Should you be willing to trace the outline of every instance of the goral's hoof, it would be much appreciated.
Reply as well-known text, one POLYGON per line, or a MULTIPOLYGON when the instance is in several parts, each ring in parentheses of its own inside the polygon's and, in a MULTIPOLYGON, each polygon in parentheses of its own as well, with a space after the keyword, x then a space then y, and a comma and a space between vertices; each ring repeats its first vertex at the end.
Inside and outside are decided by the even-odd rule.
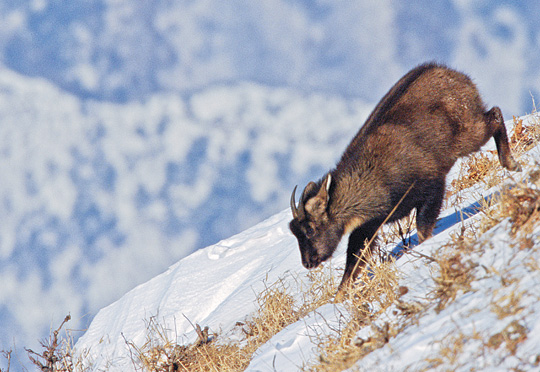
POLYGON ((513 159, 510 159, 505 166, 508 170, 516 172, 520 172, 522 171, 522 167, 521 166, 518 162, 513 159))

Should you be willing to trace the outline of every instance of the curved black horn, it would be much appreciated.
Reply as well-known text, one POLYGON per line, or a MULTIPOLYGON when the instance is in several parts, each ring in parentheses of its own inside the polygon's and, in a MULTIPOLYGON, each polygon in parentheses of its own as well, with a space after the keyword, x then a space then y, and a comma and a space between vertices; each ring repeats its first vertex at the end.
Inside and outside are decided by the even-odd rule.
POLYGON ((290 201, 290 205, 293 216, 293 218, 298 218, 298 210, 296 206, 295 197, 297 186, 295 186, 292 193, 290 201))

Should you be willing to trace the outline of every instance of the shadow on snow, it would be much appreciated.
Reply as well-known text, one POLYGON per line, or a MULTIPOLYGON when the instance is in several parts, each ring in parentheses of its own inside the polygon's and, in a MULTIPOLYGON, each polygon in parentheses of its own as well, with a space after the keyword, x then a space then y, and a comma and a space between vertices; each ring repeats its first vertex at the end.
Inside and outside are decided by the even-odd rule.
MULTIPOLYGON (((463 222, 481 211, 482 207, 486 205, 490 205, 493 199, 499 195, 499 192, 495 192, 487 196, 481 198, 475 202, 464 208, 459 210, 452 214, 439 219, 437 222, 432 235, 434 236, 442 232, 458 223, 463 222)), ((418 236, 417 233, 406 238, 396 246, 394 248, 391 252, 389 252, 387 257, 397 260, 414 247, 418 245, 418 236)))

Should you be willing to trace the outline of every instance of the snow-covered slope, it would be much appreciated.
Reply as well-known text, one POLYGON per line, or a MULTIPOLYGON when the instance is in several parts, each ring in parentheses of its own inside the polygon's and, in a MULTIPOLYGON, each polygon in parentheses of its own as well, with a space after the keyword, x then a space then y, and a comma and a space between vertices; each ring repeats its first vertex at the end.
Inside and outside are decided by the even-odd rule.
MULTIPOLYGON (((147 340, 149 319, 153 318, 169 332, 168 337, 181 344, 193 342, 197 337, 192 325, 196 323, 226 335, 238 321, 242 321, 255 311, 257 294, 279 278, 297 283, 306 280, 306 271, 301 265, 296 241, 288 231, 289 211, 285 210, 271 218, 231 238, 200 250, 181 260, 162 274, 134 289, 98 313, 88 330, 78 341, 75 348, 80 355, 88 353, 87 360, 96 371, 106 366, 108 371, 126 371, 134 368, 127 341, 140 346, 147 340)), ((382 348, 368 355, 359 365, 362 369, 393 370, 418 369, 430 367, 425 361, 445 347, 449 338, 463 335, 469 351, 459 354, 453 365, 465 370, 478 365, 485 370, 505 370, 522 365, 534 366, 540 345, 540 294, 538 287, 540 272, 528 270, 527 262, 540 262, 540 231, 537 227, 531 236, 535 249, 517 251, 506 219, 481 236, 477 244, 482 249, 470 257, 481 270, 504 273, 516 281, 500 290, 500 278, 483 274, 484 278, 474 282, 472 290, 458 296, 455 301, 441 311, 429 308, 419 322, 400 333, 382 348), (512 357, 501 360, 496 350, 485 350, 477 337, 501 333, 514 319, 523 322, 528 335, 512 357), (495 300, 505 302, 505 296, 518 292, 523 294, 518 305, 526 309, 510 317, 498 317, 493 308, 495 300)), ((316 345, 312 342, 315 336, 337 324, 344 310, 340 305, 329 304, 281 331, 256 352, 248 371, 295 370, 317 357, 316 345)), ((480 184, 460 194, 460 200, 443 211, 433 238, 413 249, 429 257, 465 226, 475 224, 481 217, 473 207, 498 189, 487 190, 480 184)), ((427 262, 413 255, 405 255, 396 262, 400 275, 400 285, 410 288, 405 300, 426 302, 430 288, 432 269, 427 262)), ((522 177, 529 184, 529 166, 540 159, 540 148, 536 147, 518 160, 526 167, 522 174, 513 174, 515 181, 522 177)), ((343 241, 333 259, 326 264, 338 268, 344 265, 343 241)), ((461 165, 457 164, 449 178, 457 178, 461 165)), ((391 308, 381 321, 396 318, 391 308)), ((359 332, 359 338, 369 334, 369 326, 359 332)), ((441 368, 449 365, 443 361, 441 368)))
POLYGON ((109 361, 119 361, 111 370, 125 370, 130 368, 131 361, 126 357, 129 353, 125 340, 132 340, 141 346, 146 341, 148 320, 153 317, 167 329, 174 330, 180 337, 180 342, 192 342, 197 338, 191 322, 207 325, 212 329, 231 329, 235 323, 256 310, 255 295, 264 289, 264 282, 273 282, 288 271, 300 272, 302 270, 295 244, 294 237, 288 232, 287 225, 290 212, 284 211, 244 232, 217 244, 198 251, 183 259, 162 274, 132 290, 116 302, 100 311, 88 330, 80 339, 76 347, 81 350, 90 349, 90 359, 97 367, 105 365, 109 361))

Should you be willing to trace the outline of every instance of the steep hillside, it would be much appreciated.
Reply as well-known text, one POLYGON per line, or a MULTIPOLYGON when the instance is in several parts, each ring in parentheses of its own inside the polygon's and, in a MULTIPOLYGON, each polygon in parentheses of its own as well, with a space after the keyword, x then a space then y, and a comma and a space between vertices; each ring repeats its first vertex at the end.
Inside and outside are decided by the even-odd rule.
POLYGON ((301 267, 296 241, 286 228, 291 213, 286 210, 241 234, 199 251, 181 260, 164 273, 141 285, 98 313, 88 330, 76 345, 76 353, 91 370, 125 371, 155 368, 165 371, 168 365, 185 366, 206 362, 209 369, 262 371, 307 369, 325 371, 350 370, 461 370, 534 369, 540 364, 540 295, 538 284, 540 280, 540 177, 539 116, 533 115, 506 124, 516 130, 511 143, 524 170, 513 174, 502 169, 490 147, 456 164, 449 178, 447 199, 433 238, 415 247, 416 234, 411 221, 388 227, 383 232, 381 250, 351 296, 344 303, 334 304, 331 300, 344 263, 343 245, 324 269, 309 272, 301 267))

